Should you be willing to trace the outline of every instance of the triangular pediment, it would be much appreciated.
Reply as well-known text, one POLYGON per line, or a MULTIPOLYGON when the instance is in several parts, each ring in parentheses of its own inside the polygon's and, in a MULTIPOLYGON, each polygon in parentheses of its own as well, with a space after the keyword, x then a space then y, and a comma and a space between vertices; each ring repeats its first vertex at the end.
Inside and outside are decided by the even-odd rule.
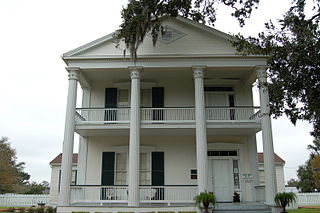
MULTIPOLYGON (((176 55, 235 55, 236 51, 230 42, 231 36, 215 29, 184 18, 179 17, 177 18, 168 18, 163 24, 165 30, 164 34, 159 35, 158 41, 155 48, 152 43, 152 37, 148 34, 138 51, 138 56, 153 56, 176 55)), ((79 58, 94 58, 122 56, 126 47, 122 42, 117 49, 112 34, 110 34, 66 53, 62 57, 66 59, 79 58)))

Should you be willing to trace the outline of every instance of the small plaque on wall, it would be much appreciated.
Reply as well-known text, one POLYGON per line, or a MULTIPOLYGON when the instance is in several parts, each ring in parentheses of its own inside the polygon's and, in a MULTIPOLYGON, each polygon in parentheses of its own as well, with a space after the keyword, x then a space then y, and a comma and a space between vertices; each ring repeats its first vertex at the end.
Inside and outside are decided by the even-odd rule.
POLYGON ((246 173, 242 174, 242 176, 243 180, 247 182, 251 182, 253 179, 253 175, 249 173, 246 173))

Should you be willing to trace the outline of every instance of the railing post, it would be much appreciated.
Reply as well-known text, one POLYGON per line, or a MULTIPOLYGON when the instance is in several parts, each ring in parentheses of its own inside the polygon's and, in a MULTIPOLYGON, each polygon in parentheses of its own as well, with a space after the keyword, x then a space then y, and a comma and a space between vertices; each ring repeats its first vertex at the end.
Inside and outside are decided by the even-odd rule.
POLYGON ((195 86, 195 104, 196 126, 196 157, 197 161, 198 189, 198 193, 203 192, 207 190, 207 171, 208 167, 207 164, 207 145, 206 122, 205 112, 204 89, 204 85, 203 81, 204 75, 204 66, 197 66, 193 67, 193 71, 195 86))

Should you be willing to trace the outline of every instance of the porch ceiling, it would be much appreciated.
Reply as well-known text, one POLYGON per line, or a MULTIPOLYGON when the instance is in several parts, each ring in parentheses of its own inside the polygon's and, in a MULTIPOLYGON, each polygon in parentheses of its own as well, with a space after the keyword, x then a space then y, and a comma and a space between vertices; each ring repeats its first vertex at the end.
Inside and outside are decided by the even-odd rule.
MULTIPOLYGON (((142 74, 142 81, 163 80, 169 79, 174 80, 193 80, 193 73, 191 68, 186 68, 180 67, 178 68, 144 68, 142 74)), ((205 79, 228 80, 233 80, 246 81, 254 72, 252 67, 242 67, 238 68, 226 67, 207 67, 205 73, 205 79)), ((128 69, 111 69, 113 70, 105 69, 83 69, 82 71, 90 82, 108 80, 114 79, 116 81, 122 81, 130 79, 130 73, 128 69)))

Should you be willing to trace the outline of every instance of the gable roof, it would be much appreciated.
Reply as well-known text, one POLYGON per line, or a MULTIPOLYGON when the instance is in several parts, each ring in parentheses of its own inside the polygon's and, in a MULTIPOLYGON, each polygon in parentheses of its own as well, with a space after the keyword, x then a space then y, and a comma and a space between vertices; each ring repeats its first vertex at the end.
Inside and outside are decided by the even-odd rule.
MULTIPOLYGON (((223 32, 208 26, 204 24, 199 23, 190 19, 185 18, 180 16, 179 16, 175 18, 170 17, 166 20, 173 19, 178 22, 190 25, 200 30, 225 39, 228 40, 233 40, 236 38, 224 32, 223 32)), ((62 57, 64 59, 68 59, 73 57, 80 53, 97 46, 101 44, 112 40, 115 33, 116 32, 114 32, 107 35, 97 39, 93 41, 74 49, 63 54, 62 57)))
MULTIPOLYGON (((61 153, 53 159, 49 164, 51 165, 52 164, 61 164, 62 160, 62 153, 61 153)), ((76 153, 73 154, 72 162, 73 164, 77 164, 78 160, 78 154, 76 153)))
MULTIPOLYGON (((282 158, 275 153, 274 152, 275 163, 279 163, 284 164, 285 162, 282 158)), ((258 163, 259 163, 263 164, 264 162, 264 153, 258 153, 258 163)))

